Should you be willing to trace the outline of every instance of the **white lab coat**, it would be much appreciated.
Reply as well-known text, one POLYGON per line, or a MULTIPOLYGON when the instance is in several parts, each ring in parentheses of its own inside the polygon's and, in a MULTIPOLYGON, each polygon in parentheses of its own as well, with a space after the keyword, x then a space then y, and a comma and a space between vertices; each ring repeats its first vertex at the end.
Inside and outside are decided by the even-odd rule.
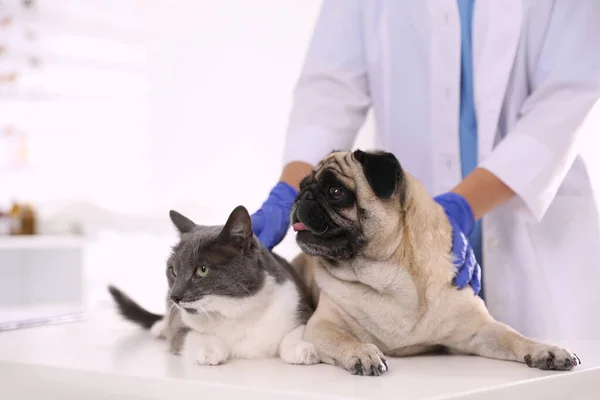
MULTIPOLYGON (((600 131, 591 132, 592 123, 579 127, 586 114, 599 120, 600 103, 592 114, 588 112, 600 96, 600 0, 476 0, 473 24, 473 59, 480 165, 497 175, 518 194, 515 198, 483 218, 483 272, 486 302, 493 316, 525 334, 544 339, 600 339, 600 220, 592 182, 600 182, 600 178, 588 169, 581 149, 596 140, 596 157, 600 157, 600 131)), ((350 149, 371 105, 376 121, 376 147, 393 152, 406 170, 424 183, 432 196, 449 190, 461 180, 459 140, 460 49, 460 22, 456 0, 324 0, 300 79, 297 83, 286 143, 285 162, 299 160, 313 164, 333 149, 350 149)))

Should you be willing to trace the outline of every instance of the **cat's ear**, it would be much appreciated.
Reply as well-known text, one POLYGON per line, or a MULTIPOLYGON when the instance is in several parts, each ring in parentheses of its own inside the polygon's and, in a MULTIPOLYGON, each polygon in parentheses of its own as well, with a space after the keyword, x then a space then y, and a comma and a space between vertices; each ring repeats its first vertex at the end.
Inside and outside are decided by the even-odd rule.
POLYGON ((227 243, 242 251, 249 249, 252 243, 252 239, 253 235, 251 218, 246 208, 240 205, 233 210, 230 215, 219 236, 227 243))
POLYGON ((190 232, 194 229, 196 225, 193 221, 174 210, 170 210, 169 215, 171 220, 180 233, 182 234, 190 232))

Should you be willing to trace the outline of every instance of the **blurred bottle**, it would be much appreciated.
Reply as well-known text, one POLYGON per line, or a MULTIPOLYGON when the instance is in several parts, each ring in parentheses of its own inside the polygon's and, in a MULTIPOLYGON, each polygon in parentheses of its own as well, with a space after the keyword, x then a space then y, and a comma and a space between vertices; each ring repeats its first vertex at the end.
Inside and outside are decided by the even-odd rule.
POLYGON ((21 235, 36 235, 36 214, 33 208, 30 204, 24 204, 21 209, 21 235))
POLYGON ((10 221, 10 235, 20 235, 22 230, 21 223, 21 206, 15 201, 13 201, 11 209, 8 214, 8 217, 10 221))

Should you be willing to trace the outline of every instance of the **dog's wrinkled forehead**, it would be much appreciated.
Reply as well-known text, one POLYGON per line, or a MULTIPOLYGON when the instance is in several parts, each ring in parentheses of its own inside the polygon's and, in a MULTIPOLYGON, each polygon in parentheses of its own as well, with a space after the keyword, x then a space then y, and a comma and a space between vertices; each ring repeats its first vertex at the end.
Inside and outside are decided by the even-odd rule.
POLYGON ((374 151, 368 152, 357 150, 353 152, 332 152, 318 163, 311 174, 302 182, 301 187, 305 186, 310 183, 318 182, 329 174, 333 174, 350 190, 354 192, 359 191, 363 193, 368 190, 381 200, 391 199, 395 193, 399 193, 402 200, 404 188, 404 175, 401 165, 393 154, 381 151, 374 151))
POLYGON ((348 152, 332 152, 318 163, 314 169, 313 174, 309 176, 307 182, 321 181, 333 175, 350 190, 355 191, 357 183, 355 179, 358 169, 356 162, 353 157, 352 153, 348 152))

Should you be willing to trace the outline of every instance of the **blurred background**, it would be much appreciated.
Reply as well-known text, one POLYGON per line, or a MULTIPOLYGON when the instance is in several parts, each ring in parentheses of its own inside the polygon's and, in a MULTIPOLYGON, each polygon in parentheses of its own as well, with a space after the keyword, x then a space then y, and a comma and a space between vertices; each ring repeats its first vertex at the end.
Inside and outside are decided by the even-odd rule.
MULTIPOLYGON (((63 306, 70 310, 109 304, 105 285, 113 282, 152 310, 161 311, 166 290, 165 261, 177 237, 168 217, 169 209, 176 209, 201 224, 222 224, 235 206, 243 204, 253 213, 265 199, 281 173, 284 136, 294 88, 321 2, 317 0, 180 0, 173 2, 157 0, 0 0, 0 309, 36 310, 50 306, 53 313, 63 306)), ((292 257, 299 251, 291 234, 275 249, 284 256, 292 257)), ((370 147, 374 128, 370 116, 355 146, 370 147)))
MULTIPOLYGON (((161 312, 166 291, 165 262, 178 237, 167 215, 172 208, 202 224, 223 224, 232 209, 242 203, 252 212, 259 208, 278 178, 282 167, 283 146, 294 86, 298 77, 322 0, 0 0, 0 323, 16 320, 41 321, 49 315, 70 315, 92 307, 112 305, 105 286, 112 282, 151 310, 161 312)), ((369 115, 354 147, 371 148, 375 128, 369 115)), ((290 233, 275 250, 288 259, 300 252, 290 233)), ((587 167, 600 169, 599 157, 586 157, 595 164, 587 167)), ((585 151, 597 151, 597 144, 583 146, 585 151)))

